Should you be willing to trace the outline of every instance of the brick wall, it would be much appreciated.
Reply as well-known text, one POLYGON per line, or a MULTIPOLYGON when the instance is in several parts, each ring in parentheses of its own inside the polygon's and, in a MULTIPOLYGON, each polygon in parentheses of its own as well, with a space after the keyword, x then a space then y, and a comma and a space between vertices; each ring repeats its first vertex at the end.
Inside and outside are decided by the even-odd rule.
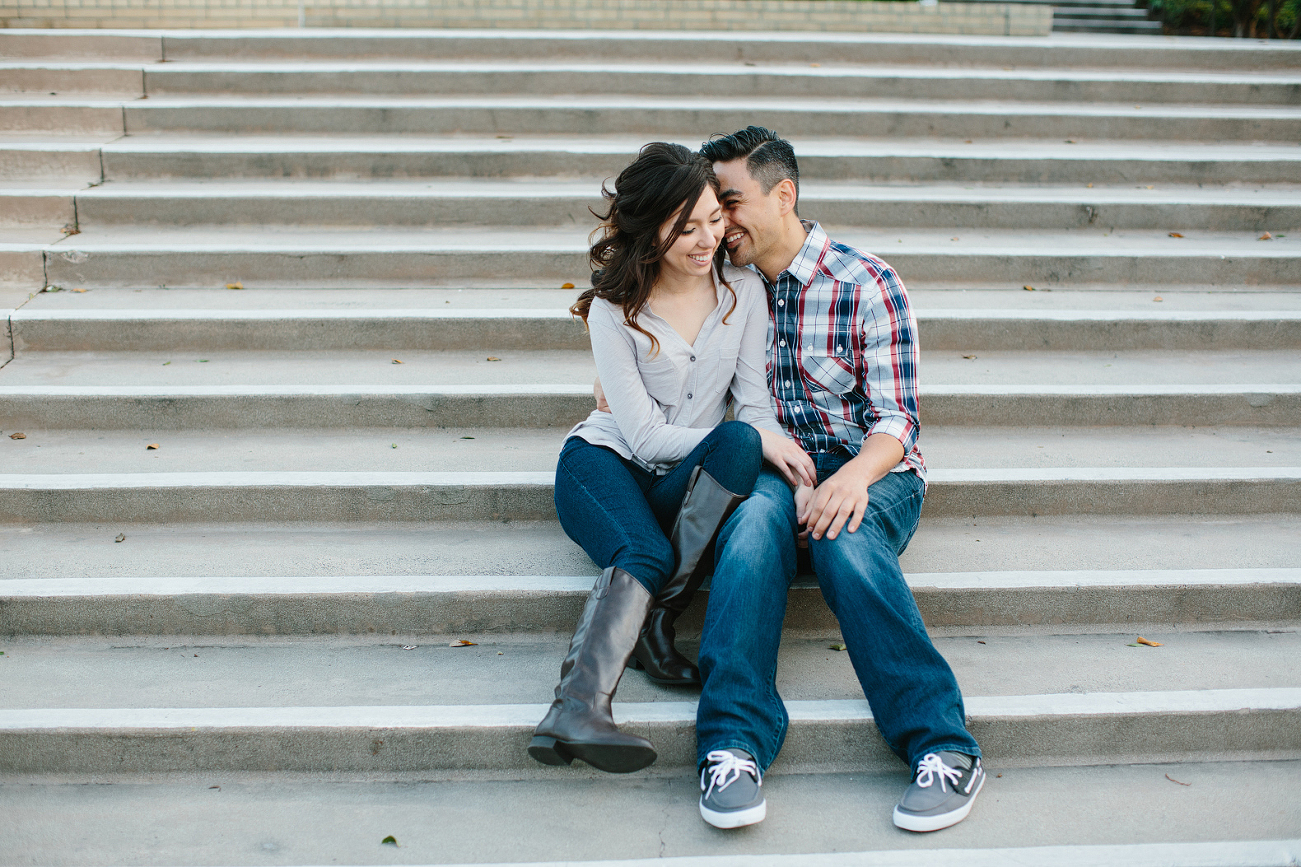
POLYGON ((756 30, 785 30, 1037 36, 1050 32, 1052 7, 1028 4, 942 3, 927 7, 915 2, 871 2, 867 0, 301 0, 239 0, 0 0, 0 27, 157 29, 296 27, 301 22, 308 27, 527 28, 537 29, 756 30))

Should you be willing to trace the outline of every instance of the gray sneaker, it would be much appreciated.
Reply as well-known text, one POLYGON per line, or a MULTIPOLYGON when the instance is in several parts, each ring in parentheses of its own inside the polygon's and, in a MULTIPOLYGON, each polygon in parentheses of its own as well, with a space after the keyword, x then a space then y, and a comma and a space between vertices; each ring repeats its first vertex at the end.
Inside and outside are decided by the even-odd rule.
POLYGON ((985 780, 985 774, 979 758, 974 758, 958 752, 944 751, 925 755, 918 764, 912 782, 895 808, 893 814, 893 823, 899 828, 916 832, 934 831, 956 824, 967 816, 985 780))
POLYGON ((700 779, 701 792, 700 811, 705 821, 717 828, 728 829, 746 826, 762 821, 766 814, 766 802, 761 790, 762 775, 750 754, 738 749, 709 751, 700 779))

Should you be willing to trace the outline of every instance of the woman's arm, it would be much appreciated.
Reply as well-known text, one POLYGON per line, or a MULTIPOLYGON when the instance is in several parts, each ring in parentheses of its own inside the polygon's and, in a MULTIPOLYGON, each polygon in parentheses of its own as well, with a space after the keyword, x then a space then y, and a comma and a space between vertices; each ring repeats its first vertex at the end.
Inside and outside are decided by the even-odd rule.
POLYGON ((600 382, 611 411, 626 442, 635 456, 650 464, 675 463, 682 460, 710 431, 706 428, 691 428, 667 424, 663 411, 647 391, 638 369, 636 344, 629 329, 622 324, 621 316, 610 304, 593 304, 588 319, 592 348, 600 382))
POLYGON ((742 321, 733 320, 743 328, 736 368, 731 386, 736 418, 753 425, 760 434, 765 460, 774 466, 790 484, 815 485, 816 472, 812 460, 786 433, 776 421, 767 382, 767 334, 769 321, 766 293, 756 278, 746 275, 734 281, 738 295, 738 305, 732 316, 744 316, 742 321))

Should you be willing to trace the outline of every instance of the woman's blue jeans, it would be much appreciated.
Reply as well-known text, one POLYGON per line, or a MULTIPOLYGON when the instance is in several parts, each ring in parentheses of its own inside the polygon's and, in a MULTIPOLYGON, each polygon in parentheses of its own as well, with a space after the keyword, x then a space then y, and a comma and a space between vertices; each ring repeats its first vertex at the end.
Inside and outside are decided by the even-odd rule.
MULTIPOLYGON (((912 767, 927 753, 950 750, 979 757, 980 749, 966 729, 963 699, 950 667, 932 644, 897 560, 918 526, 925 485, 913 472, 891 473, 869 488, 869 510, 857 532, 842 531, 835 539, 810 540, 810 555, 824 598, 837 619, 849 655, 880 732, 892 750, 912 767)), ((714 749, 737 748, 749 752, 765 770, 777 756, 785 737, 789 718, 775 684, 780 638, 790 585, 796 575, 796 524, 792 493, 786 483, 772 471, 762 473, 751 495, 731 516, 720 531, 699 656, 703 687, 697 717, 698 762, 714 749)), ((813 454, 821 482, 848 461, 841 455, 813 454)))
POLYGON ((721 423, 667 475, 655 475, 608 449, 571 436, 561 450, 556 473, 555 504, 562 528, 600 568, 618 567, 633 576, 654 596, 676 569, 675 556, 669 537, 693 470, 698 464, 726 489, 741 496, 750 494, 763 464, 759 433, 747 423, 733 421, 721 423))

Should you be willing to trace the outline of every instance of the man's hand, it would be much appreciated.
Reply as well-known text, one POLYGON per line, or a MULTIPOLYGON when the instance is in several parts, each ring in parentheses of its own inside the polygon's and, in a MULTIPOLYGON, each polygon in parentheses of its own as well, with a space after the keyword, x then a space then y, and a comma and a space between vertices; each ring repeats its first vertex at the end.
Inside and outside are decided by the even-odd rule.
POLYGON ((611 411, 604 394, 599 377, 594 380, 594 396, 596 403, 596 407, 598 411, 603 412, 610 413, 611 411))
POLYGON ((756 428, 761 438, 763 457, 769 463, 792 485, 802 485, 813 486, 816 482, 816 469, 812 460, 802 448, 786 436, 762 429, 756 428))
POLYGON ((806 508, 806 514, 796 514, 799 522, 806 525, 813 539, 835 539, 843 528, 854 533, 860 526, 869 502, 868 488, 887 474, 904 457, 902 443, 888 434, 878 434, 867 438, 859 454, 816 488, 806 508))

